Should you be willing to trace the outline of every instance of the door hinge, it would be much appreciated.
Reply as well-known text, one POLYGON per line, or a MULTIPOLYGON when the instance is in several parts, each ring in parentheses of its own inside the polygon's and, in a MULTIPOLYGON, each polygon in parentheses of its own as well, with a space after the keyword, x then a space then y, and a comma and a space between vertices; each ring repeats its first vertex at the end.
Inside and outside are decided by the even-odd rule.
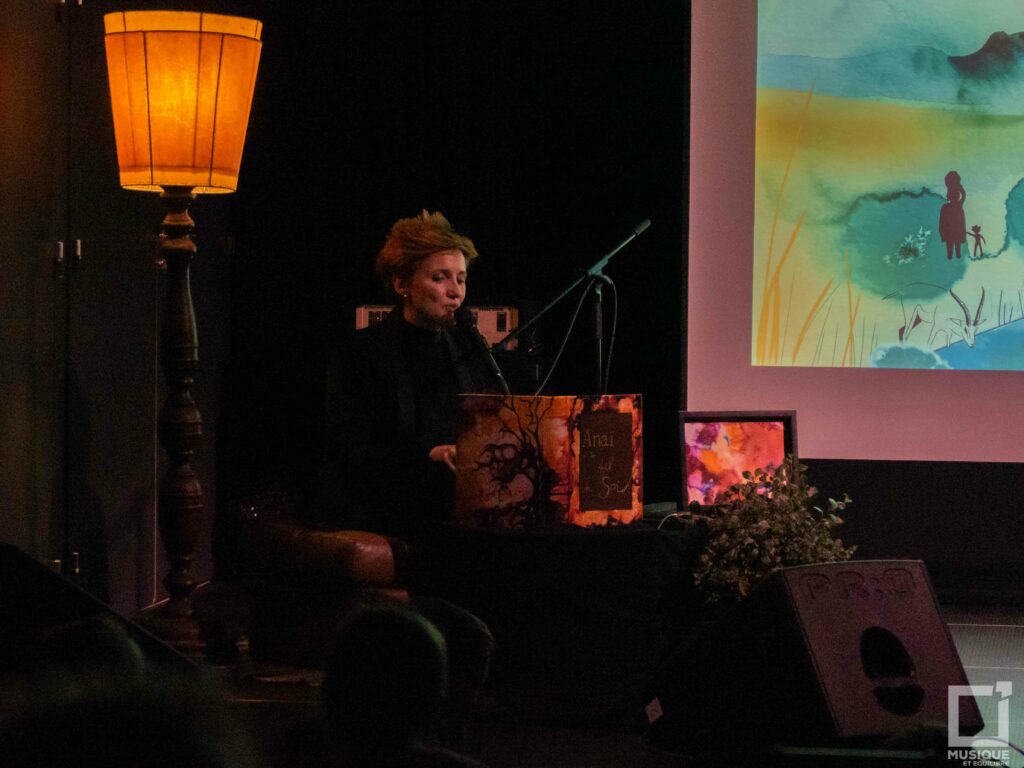
POLYGON ((64 250, 64 242, 59 240, 56 243, 54 258, 54 278, 60 280, 66 276, 66 262, 64 250))

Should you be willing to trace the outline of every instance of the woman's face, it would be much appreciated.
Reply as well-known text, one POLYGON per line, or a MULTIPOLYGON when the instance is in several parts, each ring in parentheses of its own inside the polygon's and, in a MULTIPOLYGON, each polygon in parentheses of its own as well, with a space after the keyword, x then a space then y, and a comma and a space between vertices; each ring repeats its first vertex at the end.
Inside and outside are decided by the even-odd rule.
POLYGON ((454 311, 463 303, 466 291, 467 264, 464 254, 459 250, 450 250, 434 253, 420 261, 411 277, 407 281, 397 277, 393 281, 395 290, 403 299, 403 318, 411 324, 430 329, 454 326, 454 311))

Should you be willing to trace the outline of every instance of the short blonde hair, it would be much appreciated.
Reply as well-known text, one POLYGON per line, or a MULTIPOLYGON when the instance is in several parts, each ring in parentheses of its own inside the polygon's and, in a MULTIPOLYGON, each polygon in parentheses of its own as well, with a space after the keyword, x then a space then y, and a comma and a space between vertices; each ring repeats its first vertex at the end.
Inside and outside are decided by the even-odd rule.
POLYGON ((439 212, 430 213, 424 209, 418 216, 400 219, 393 224, 383 246, 376 259, 375 269, 378 276, 389 290, 393 289, 393 278, 408 280, 414 272, 418 263, 434 253, 451 250, 459 250, 465 256, 467 267, 478 257, 477 249, 469 238, 456 232, 446 218, 439 212))

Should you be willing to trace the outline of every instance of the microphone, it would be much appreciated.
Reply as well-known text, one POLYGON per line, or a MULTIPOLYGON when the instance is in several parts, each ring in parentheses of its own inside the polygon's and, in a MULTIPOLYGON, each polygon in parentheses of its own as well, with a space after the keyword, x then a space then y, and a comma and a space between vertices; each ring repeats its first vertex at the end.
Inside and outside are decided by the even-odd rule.
POLYGON ((477 349, 498 381, 503 394, 510 395, 510 390, 491 352, 490 346, 477 327, 477 321, 472 311, 464 305, 460 305, 454 312, 455 323, 457 327, 461 328, 472 341, 471 342, 477 349))

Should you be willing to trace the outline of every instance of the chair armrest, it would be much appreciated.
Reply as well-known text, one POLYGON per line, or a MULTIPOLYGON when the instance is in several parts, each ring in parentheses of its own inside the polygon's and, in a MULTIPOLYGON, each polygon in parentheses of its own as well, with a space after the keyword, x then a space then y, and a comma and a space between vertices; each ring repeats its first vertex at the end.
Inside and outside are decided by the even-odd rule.
POLYGON ((288 517, 250 518, 243 527, 238 554, 238 572, 247 576, 272 577, 323 583, 329 581, 356 587, 399 587, 400 566, 408 547, 404 542, 371 532, 354 530, 326 531, 310 528, 288 517))

